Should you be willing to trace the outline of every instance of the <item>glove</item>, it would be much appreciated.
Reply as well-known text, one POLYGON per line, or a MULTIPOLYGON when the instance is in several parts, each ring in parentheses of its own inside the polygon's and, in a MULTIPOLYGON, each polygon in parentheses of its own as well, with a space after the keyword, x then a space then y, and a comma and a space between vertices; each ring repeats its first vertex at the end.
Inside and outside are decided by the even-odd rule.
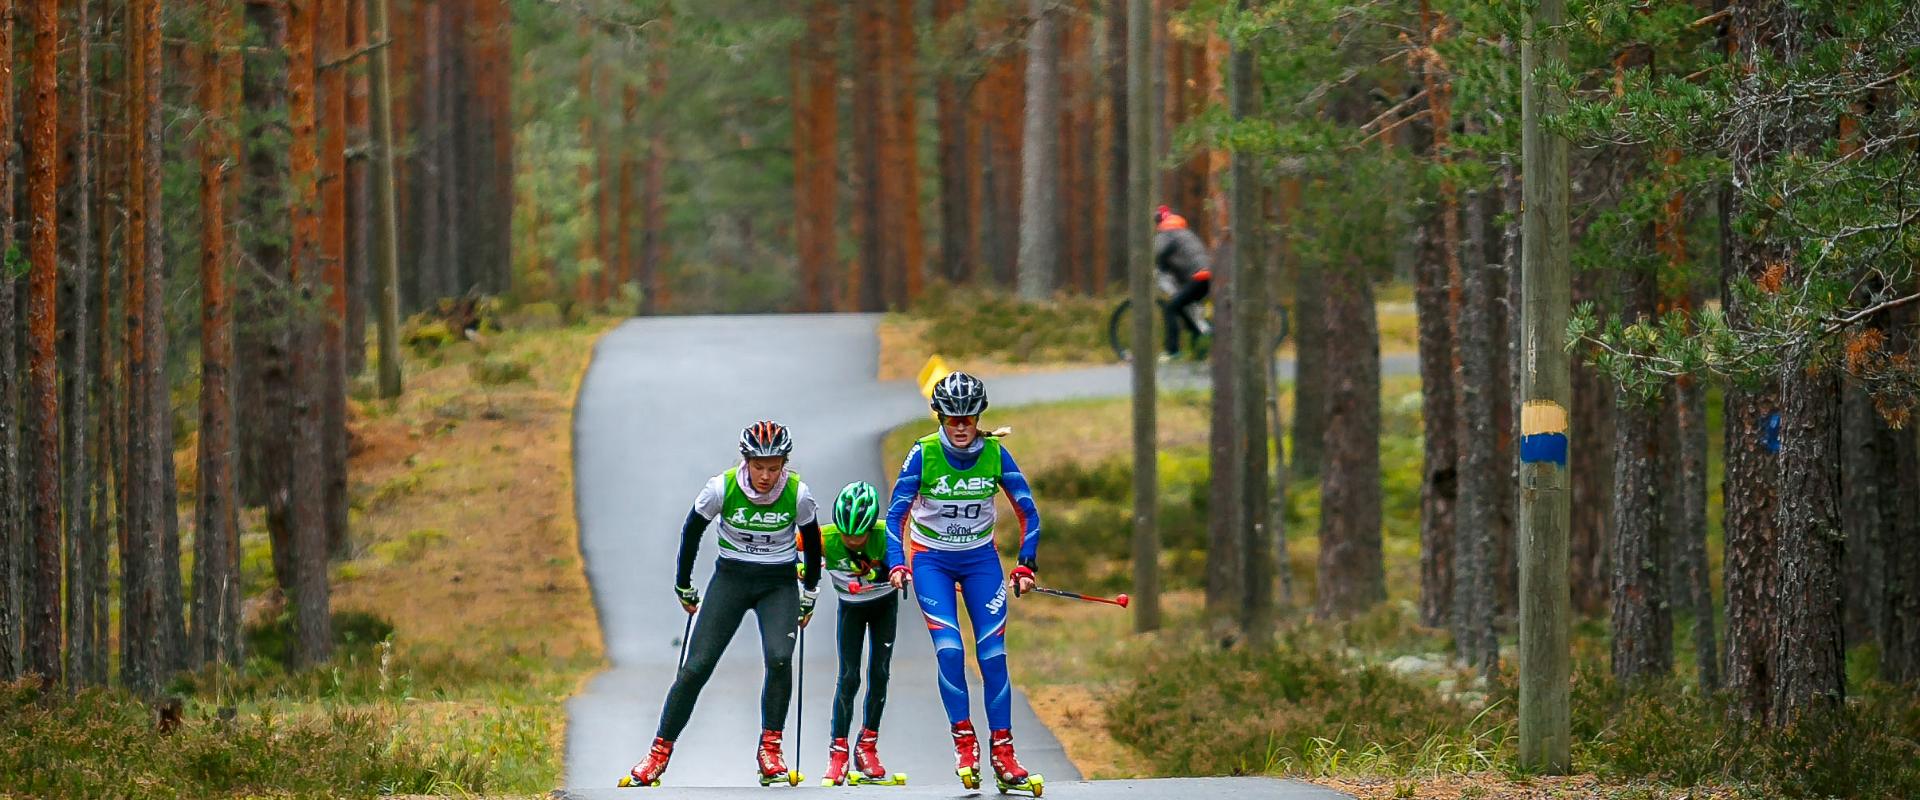
POLYGON ((911 572, 907 566, 894 566, 889 573, 889 581, 895 589, 904 589, 905 585, 912 580, 911 572))
POLYGON ((1014 590, 1016 597, 1023 595, 1037 580, 1035 571, 1032 562, 1023 560, 1021 564, 1017 566, 1010 572, 1009 579, 1010 585, 1014 590), (1023 589, 1023 581, 1027 584, 1023 589))
POLYGON ((700 596, 697 590, 690 586, 675 587, 675 592, 681 604, 688 614, 692 614, 696 612, 700 603, 700 596))
POLYGON ((801 627, 806 627, 816 607, 818 592, 802 589, 800 595, 800 614, 799 623, 801 627))

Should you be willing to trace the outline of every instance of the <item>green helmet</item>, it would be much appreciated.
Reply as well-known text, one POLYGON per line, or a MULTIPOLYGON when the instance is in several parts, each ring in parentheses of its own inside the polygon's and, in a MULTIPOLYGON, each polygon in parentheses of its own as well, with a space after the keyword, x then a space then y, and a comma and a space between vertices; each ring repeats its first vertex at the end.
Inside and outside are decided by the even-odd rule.
POLYGON ((832 514, 834 524, 838 530, 845 534, 856 536, 864 535, 877 523, 880 509, 880 502, 877 489, 869 483, 859 481, 847 485, 839 494, 835 502, 832 514))

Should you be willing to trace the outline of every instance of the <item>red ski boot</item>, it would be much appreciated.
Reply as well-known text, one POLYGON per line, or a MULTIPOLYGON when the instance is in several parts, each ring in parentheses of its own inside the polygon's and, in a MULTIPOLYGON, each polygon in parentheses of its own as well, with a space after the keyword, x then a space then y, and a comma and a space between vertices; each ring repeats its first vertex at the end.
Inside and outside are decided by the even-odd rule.
POLYGON ((770 786, 777 782, 785 782, 791 785, 797 785, 800 779, 800 773, 789 771, 784 762, 781 748, 782 732, 773 730, 764 730, 760 739, 757 756, 758 778, 762 786, 770 786))
POLYGON ((829 750, 829 765, 823 778, 821 785, 826 787, 846 785, 848 781, 847 765, 850 753, 847 738, 837 738, 832 741, 829 750))
POLYGON ((1043 779, 1041 775, 1028 773, 1017 760, 1014 749, 1010 729, 999 729, 991 732, 990 745, 990 760, 996 775, 997 788, 1003 794, 1013 790, 1027 792, 1036 797, 1040 797, 1043 790, 1043 779))
POLYGON ((979 788, 981 781, 979 769, 979 748, 976 734, 970 721, 963 721, 951 727, 956 753, 956 773, 965 787, 971 791, 979 788))
POLYGON ((622 787, 659 787, 660 779, 667 766, 674 746, 673 742, 657 737, 654 741, 646 759, 633 767, 629 775, 621 778, 618 785, 622 787))
POLYGON ((858 739, 854 754, 857 771, 851 776, 854 784, 893 785, 903 785, 906 781, 906 775, 902 773, 889 773, 882 764, 877 754, 877 732, 871 729, 863 729, 858 739))

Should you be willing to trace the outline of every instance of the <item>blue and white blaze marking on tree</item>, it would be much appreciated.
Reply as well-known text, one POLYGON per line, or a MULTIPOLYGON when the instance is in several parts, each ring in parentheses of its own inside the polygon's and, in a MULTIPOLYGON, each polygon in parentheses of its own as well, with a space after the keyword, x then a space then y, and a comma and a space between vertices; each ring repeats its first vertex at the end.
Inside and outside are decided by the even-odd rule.
POLYGON ((1564 467, 1568 459, 1568 414, 1564 407, 1550 400, 1531 400, 1523 405, 1521 419, 1520 459, 1524 463, 1551 463, 1564 467))

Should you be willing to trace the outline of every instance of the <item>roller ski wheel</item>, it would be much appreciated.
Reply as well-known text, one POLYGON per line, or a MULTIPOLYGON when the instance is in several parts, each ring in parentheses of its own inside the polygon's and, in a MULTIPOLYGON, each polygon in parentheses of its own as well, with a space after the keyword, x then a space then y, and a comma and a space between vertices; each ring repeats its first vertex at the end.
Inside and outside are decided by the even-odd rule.
POLYGON ((1024 792, 1035 798, 1042 797, 1044 789, 1044 781, 1043 776, 1036 774, 1031 774, 1018 783, 1012 783, 996 778, 996 784, 998 792, 1003 795, 1015 792, 1024 792))
POLYGON ((797 786, 804 780, 804 776, 796 770, 771 775, 762 773, 759 778, 761 787, 771 787, 783 785, 792 786, 797 786))
POLYGON ((959 778, 964 788, 968 790, 978 790, 982 783, 980 773, 976 768, 962 767, 956 769, 956 774, 959 778))
POLYGON ((656 737, 650 749, 647 758, 632 768, 627 776, 623 776, 617 784, 620 788, 653 787, 660 787, 660 779, 666 768, 673 749, 673 742, 656 737))
POLYGON ((950 731, 954 741, 956 761, 956 773, 967 790, 976 790, 980 788, 982 781, 979 765, 979 750, 977 736, 970 722, 964 720, 952 726, 950 731))

